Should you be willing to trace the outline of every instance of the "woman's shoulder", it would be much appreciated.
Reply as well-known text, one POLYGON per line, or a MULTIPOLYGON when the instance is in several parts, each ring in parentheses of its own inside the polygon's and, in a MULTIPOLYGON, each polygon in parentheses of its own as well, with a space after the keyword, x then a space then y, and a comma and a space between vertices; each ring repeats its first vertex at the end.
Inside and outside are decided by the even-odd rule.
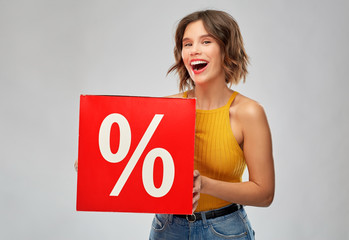
POLYGON ((238 93, 232 105, 230 110, 235 113, 236 116, 243 121, 256 120, 263 118, 265 118, 265 112, 263 106, 258 102, 257 101, 238 93))

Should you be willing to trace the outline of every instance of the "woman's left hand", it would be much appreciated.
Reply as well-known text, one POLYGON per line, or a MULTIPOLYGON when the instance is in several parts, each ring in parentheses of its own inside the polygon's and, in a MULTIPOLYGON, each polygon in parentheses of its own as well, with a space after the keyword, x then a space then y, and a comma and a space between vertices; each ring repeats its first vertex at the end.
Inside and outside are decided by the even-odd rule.
POLYGON ((196 209, 198 205, 198 201, 200 197, 200 195, 202 184, 202 178, 198 170, 194 170, 193 175, 193 204, 192 211, 193 213, 196 209))

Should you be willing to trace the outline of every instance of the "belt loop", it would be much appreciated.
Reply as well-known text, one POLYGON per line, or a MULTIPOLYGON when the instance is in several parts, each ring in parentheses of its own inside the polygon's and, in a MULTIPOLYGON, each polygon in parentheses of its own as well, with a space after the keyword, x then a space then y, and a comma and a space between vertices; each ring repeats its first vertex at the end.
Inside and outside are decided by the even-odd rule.
POLYGON ((202 211, 204 212, 200 212, 202 219, 202 221, 204 228, 208 228, 208 225, 206 217, 206 212, 202 211))

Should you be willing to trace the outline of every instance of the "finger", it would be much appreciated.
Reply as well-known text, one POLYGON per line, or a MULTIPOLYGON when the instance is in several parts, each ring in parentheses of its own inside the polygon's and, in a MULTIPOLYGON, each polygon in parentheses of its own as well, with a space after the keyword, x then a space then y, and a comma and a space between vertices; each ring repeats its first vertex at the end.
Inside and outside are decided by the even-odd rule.
POLYGON ((193 195, 192 209, 192 213, 195 211, 198 205, 198 202, 200 197, 200 193, 196 193, 194 194, 193 195))
POLYGON ((198 202, 198 201, 200 198, 200 193, 194 193, 193 196, 193 203, 192 201, 193 204, 197 202, 198 202))
POLYGON ((192 212, 193 214, 196 209, 198 205, 198 203, 197 201, 194 205, 193 203, 192 212))
POLYGON ((201 189, 201 186, 197 186, 193 187, 193 193, 200 193, 201 189))
POLYGON ((201 190, 201 178, 197 177, 199 178, 194 179, 193 189, 193 193, 196 192, 200 192, 201 190))

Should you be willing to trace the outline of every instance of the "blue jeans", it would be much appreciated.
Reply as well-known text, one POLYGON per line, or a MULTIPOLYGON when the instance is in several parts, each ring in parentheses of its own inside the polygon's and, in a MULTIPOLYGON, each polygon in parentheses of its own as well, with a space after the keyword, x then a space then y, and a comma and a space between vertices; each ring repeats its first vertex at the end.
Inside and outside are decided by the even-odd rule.
POLYGON ((202 220, 198 220, 194 222, 188 222, 188 220, 184 218, 180 218, 172 215, 164 214, 156 214, 153 220, 149 240, 183 240, 187 239, 194 240, 230 239, 245 240, 254 240, 254 232, 252 229, 244 208, 240 208, 240 209, 230 214, 210 219, 206 219, 204 214, 201 212, 202 220))

